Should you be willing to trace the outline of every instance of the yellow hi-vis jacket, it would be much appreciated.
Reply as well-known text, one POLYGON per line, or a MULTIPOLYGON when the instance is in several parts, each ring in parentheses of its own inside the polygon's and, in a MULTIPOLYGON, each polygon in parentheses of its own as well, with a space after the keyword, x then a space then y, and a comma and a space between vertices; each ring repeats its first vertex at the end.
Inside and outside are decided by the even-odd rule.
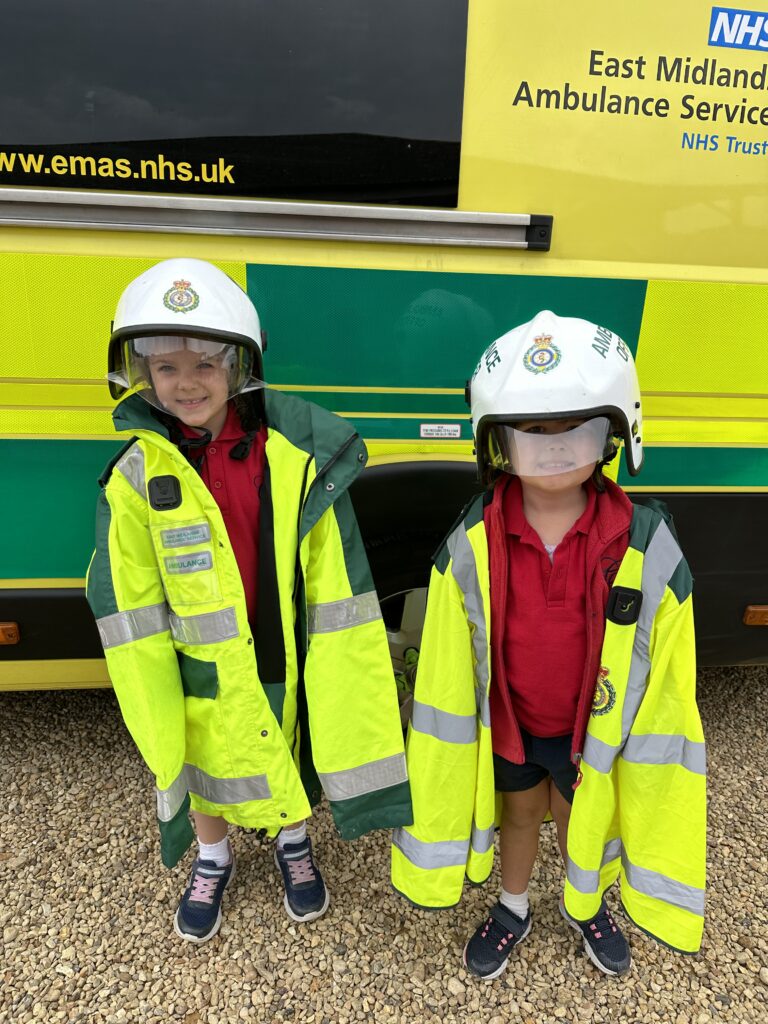
MULTIPOLYGON (((677 950, 691 952, 699 949, 703 927, 706 838, 704 738, 695 701, 695 659, 690 572, 665 517, 649 507, 634 506, 628 548, 615 577, 608 602, 600 671, 580 765, 582 780, 575 793, 568 833, 566 908, 575 919, 588 920, 597 913, 605 889, 620 877, 622 902, 630 918, 645 931, 677 950)), ((484 882, 491 873, 498 806, 494 786, 489 705, 490 671, 490 595, 488 547, 481 494, 470 504, 436 556, 430 584, 425 625, 406 750, 414 809, 414 825, 394 831, 392 853, 393 887, 416 905, 437 909, 458 903, 465 875, 474 883, 484 882)))
POLYGON ((139 395, 127 397, 115 410, 116 429, 132 431, 137 438, 106 470, 98 503, 95 552, 88 573, 87 596, 97 621, 111 677, 125 722, 155 779, 163 863, 173 867, 192 841, 189 807, 274 835, 283 825, 304 819, 324 789, 341 836, 352 839, 371 829, 409 824, 412 816, 396 690, 383 621, 347 489, 366 461, 365 445, 347 423, 313 404, 269 391, 265 396, 267 427, 265 482, 261 494, 258 622, 252 635, 241 578, 220 511, 209 491, 139 395))

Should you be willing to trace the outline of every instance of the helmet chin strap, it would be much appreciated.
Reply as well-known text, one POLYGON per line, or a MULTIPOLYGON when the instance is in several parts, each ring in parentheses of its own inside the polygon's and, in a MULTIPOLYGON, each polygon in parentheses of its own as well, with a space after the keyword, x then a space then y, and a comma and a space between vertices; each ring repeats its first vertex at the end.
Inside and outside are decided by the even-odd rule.
POLYGON ((249 454, 255 438, 259 431, 257 430, 251 430, 244 435, 241 439, 231 450, 229 454, 229 458, 239 461, 245 460, 249 454))
POLYGON ((198 473, 202 472, 202 467, 205 456, 205 447, 211 443, 212 435, 210 431, 203 429, 203 434, 197 438, 188 438, 183 435, 178 439, 177 443, 180 451, 198 473))

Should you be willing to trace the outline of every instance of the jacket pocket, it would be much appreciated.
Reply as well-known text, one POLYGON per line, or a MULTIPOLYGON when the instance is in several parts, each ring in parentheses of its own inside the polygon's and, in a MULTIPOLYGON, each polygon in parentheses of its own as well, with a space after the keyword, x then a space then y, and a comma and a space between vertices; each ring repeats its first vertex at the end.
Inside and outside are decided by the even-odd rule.
POLYGON ((218 691, 218 675, 216 663, 201 660, 177 651, 183 688, 185 696, 210 699, 215 699, 218 691))

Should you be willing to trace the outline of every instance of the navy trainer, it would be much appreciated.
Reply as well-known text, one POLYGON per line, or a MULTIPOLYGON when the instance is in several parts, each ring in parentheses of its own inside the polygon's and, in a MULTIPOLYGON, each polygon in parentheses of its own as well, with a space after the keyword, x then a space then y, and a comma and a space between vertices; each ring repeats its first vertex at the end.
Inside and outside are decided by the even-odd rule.
POLYGON ((282 848, 276 845, 275 854, 275 861, 282 874, 285 887, 284 905, 287 913, 294 921, 305 922, 315 920, 325 913, 329 904, 329 895, 312 853, 311 840, 307 836, 303 841, 293 844, 286 842, 282 848))
POLYGON ((174 931, 184 940, 198 944, 205 942, 215 936, 219 930, 222 920, 221 903, 225 889, 235 875, 235 863, 233 851, 230 844, 230 863, 223 867, 219 867, 212 861, 197 859, 193 862, 189 883, 182 897, 174 919, 174 931))
POLYGON ((594 965, 602 972, 609 975, 619 975, 627 972, 631 965, 631 955, 629 945, 603 899, 598 914, 588 921, 577 921, 568 914, 561 899, 559 906, 561 915, 573 929, 582 935, 585 952, 594 965))
POLYGON ((525 918, 521 918, 497 902, 491 909, 488 917, 477 929, 464 948, 463 956, 464 964, 470 972, 486 980, 491 980, 499 976, 505 968, 512 950, 529 935, 531 927, 531 914, 529 910, 525 918))

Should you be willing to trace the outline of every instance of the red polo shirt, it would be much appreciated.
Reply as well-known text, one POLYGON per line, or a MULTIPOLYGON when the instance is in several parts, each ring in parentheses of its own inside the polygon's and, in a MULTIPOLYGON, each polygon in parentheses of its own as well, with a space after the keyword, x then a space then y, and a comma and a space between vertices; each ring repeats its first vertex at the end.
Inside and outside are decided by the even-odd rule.
MULTIPOLYGON (((254 439, 248 456, 242 460, 231 459, 230 452, 245 434, 233 404, 230 401, 226 421, 219 436, 206 447, 201 470, 201 477, 220 509, 243 583, 249 619, 251 623, 255 622, 258 592, 258 546, 260 507, 259 490, 264 479, 266 428, 262 427, 254 439)), ((196 431, 180 423, 183 434, 189 438, 200 437, 196 431)))
POLYGON ((539 536, 525 519, 520 484, 515 478, 506 489, 502 507, 509 567, 503 649, 508 682, 515 714, 521 726, 535 737, 561 736, 573 731, 584 674, 587 651, 587 557, 589 534, 597 513, 595 488, 587 487, 587 508, 557 546, 552 562, 539 536))

